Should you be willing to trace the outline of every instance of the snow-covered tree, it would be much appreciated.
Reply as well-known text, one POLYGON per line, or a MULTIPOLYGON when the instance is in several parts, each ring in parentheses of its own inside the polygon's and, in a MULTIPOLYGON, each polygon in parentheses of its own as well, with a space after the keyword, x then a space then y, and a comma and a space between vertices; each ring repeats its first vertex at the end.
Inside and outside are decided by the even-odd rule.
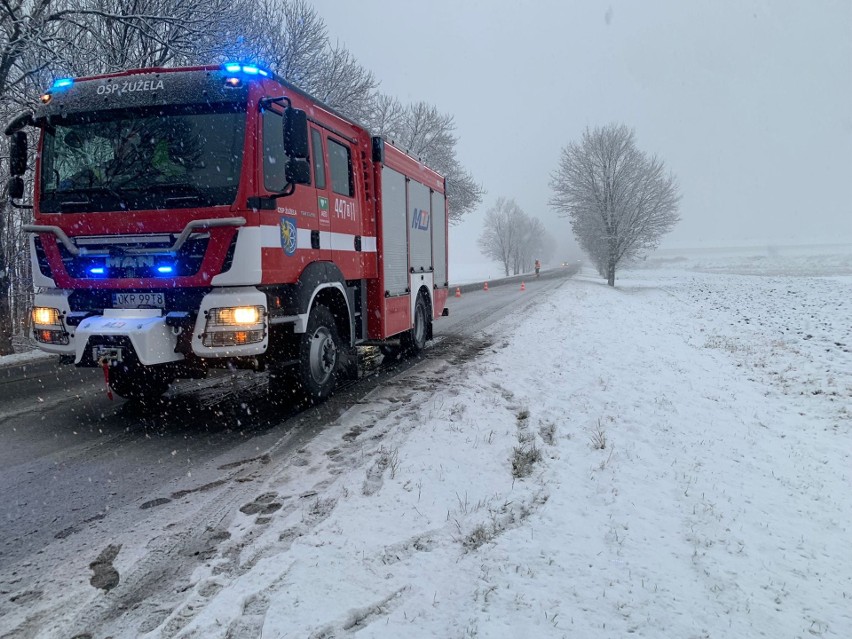
POLYGON ((461 164, 456 156, 456 147, 458 140, 454 133, 455 125, 453 116, 439 111, 435 106, 425 102, 419 102, 404 106, 395 99, 379 95, 374 102, 375 108, 367 122, 373 133, 388 138, 396 145, 447 177, 447 196, 450 207, 450 222, 457 222, 467 213, 473 210, 482 200, 484 189, 461 164))
POLYGON ((518 229, 513 256, 513 270, 514 274, 532 271, 536 260, 546 261, 550 258, 555 246, 555 242, 540 219, 524 214, 518 222, 518 229))
POLYGON ((539 219, 526 214, 512 198, 499 197, 495 205, 486 212, 483 231, 478 240, 480 251, 486 256, 502 264, 506 275, 532 271, 535 259, 547 259, 546 251, 551 250, 554 244, 544 225, 539 219))
POLYGON ((679 221, 678 208, 680 198, 676 180, 657 156, 649 156, 636 147, 634 131, 624 125, 612 124, 604 127, 586 130, 579 142, 572 142, 563 149, 558 167, 552 175, 550 184, 554 194, 549 203, 561 213, 570 218, 572 229, 580 245, 596 265, 610 286, 614 286, 616 269, 626 261, 658 246, 660 239, 679 221))

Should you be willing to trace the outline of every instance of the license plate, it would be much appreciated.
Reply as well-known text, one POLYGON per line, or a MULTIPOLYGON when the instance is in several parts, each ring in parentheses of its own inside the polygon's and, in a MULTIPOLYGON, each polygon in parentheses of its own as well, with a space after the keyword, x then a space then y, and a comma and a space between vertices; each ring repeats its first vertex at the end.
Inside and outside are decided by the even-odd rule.
POLYGON ((123 362, 123 349, 120 347, 115 347, 99 345, 95 345, 92 349, 92 355, 95 362, 109 361, 118 362, 123 362))
POLYGON ((165 308, 165 297, 163 293, 112 293, 113 308, 165 308))

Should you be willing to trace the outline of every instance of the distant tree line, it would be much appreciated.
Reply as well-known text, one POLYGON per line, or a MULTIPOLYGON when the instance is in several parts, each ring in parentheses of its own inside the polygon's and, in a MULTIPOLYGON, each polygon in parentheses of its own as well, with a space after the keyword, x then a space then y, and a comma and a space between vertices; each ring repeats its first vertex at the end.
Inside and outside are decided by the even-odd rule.
MULTIPOLYGON (((34 104, 40 94, 56 77, 94 75, 142 67, 166 67, 223 62, 228 59, 257 60, 334 108, 366 126, 373 134, 383 135, 447 177, 451 221, 457 221, 481 202, 483 189, 457 159, 454 119, 427 102, 405 104, 380 92, 378 80, 341 43, 330 40, 323 18, 304 0, 67 0, 5 0, 0 7, 0 122, 5 123, 19 111, 34 104)), ((3 209, 0 219, 0 354, 11 353, 13 336, 26 334, 32 288, 26 235, 21 227, 31 220, 28 211, 11 209, 5 192, 9 171, 7 139, 0 135, 0 184, 3 209)))
POLYGON ((513 199, 500 197, 486 213, 483 230, 478 242, 482 254, 501 264, 505 275, 526 273, 532 271, 536 260, 546 261, 550 259, 555 251, 556 243, 540 220, 525 213, 513 199))

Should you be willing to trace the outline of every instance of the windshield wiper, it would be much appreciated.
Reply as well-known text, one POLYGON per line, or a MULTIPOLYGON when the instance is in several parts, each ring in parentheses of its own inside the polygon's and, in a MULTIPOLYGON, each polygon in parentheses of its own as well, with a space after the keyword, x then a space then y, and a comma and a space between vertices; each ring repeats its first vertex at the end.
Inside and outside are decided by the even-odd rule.
POLYGON ((63 190, 61 193, 76 196, 82 196, 86 200, 66 200, 60 201, 60 208, 70 208, 84 206, 88 206, 93 204, 93 196, 106 194, 115 197, 118 201, 119 208, 127 209, 127 204, 123 195, 117 191, 109 187, 93 187, 70 189, 63 190))
POLYGON ((146 193, 155 193, 164 197, 165 204, 168 205, 197 202, 203 204, 209 203, 211 196, 207 191, 195 185, 183 183, 172 184, 166 183, 148 185, 141 190, 146 193))
POLYGON ((196 195, 192 195, 169 197, 165 198, 166 205, 171 205, 183 203, 197 202, 202 203, 206 202, 209 199, 204 196, 199 194, 194 194, 196 195))

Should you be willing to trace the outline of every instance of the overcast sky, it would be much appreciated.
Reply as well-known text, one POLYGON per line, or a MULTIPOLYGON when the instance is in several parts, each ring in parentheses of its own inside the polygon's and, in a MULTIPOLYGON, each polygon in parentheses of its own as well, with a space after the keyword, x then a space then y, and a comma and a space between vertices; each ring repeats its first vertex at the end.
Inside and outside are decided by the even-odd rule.
POLYGON ((483 213, 500 196, 514 197, 528 213, 539 216, 563 237, 571 232, 549 209, 549 177, 566 142, 578 139, 584 128, 618 121, 634 128, 640 148, 660 155, 678 177, 683 197, 680 223, 663 244, 678 247, 804 241, 852 241, 852 1, 712 0, 631 1, 511 0, 313 0, 334 39, 339 39, 381 82, 382 90, 404 101, 428 100, 456 117, 459 158, 488 191, 479 211, 451 232, 455 249, 474 251, 483 213))

